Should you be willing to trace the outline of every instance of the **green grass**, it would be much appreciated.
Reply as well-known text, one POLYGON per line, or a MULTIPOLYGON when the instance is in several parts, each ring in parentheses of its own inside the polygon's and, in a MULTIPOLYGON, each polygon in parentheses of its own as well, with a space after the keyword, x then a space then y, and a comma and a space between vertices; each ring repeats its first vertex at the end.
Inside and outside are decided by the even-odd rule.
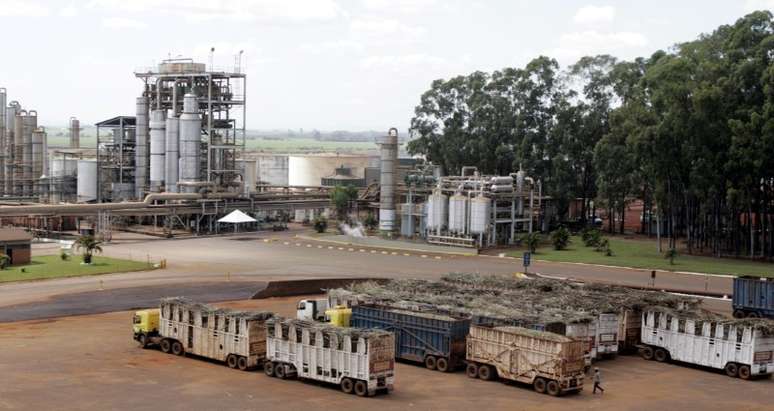
POLYGON ((331 141, 320 141, 308 138, 293 138, 280 140, 270 139, 250 139, 246 140, 246 148, 249 150, 261 150, 269 152, 288 153, 319 152, 340 152, 344 153, 355 152, 365 152, 378 150, 378 146, 373 142, 353 142, 331 141))
MULTIPOLYGON (((657 252, 657 243, 653 240, 626 239, 615 237, 607 237, 614 256, 607 256, 603 253, 595 251, 593 247, 586 247, 580 237, 574 236, 568 249, 560 251, 555 250, 549 243, 537 249, 533 259, 557 262, 571 262, 672 271, 683 271, 716 274, 747 275, 774 277, 774 264, 739 259, 696 256, 680 253, 675 259, 675 264, 671 265, 664 255, 657 252)), ((520 257, 524 250, 508 253, 512 256, 520 257)))
POLYGON ((73 256, 65 262, 57 255, 33 257, 30 264, 9 267, 0 271, 0 283, 5 282, 57 278, 64 277, 94 275, 112 273, 147 270, 153 268, 146 262, 140 262, 95 256, 91 265, 81 265, 81 256, 73 256))

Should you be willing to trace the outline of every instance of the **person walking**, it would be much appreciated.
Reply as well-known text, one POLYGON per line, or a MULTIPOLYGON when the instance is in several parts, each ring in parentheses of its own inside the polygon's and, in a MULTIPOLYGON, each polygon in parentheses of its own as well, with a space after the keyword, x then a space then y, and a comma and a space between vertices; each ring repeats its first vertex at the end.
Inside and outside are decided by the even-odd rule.
POLYGON ((598 389, 602 392, 600 393, 603 394, 605 390, 602 388, 601 383, 601 376, 600 372, 598 368, 595 368, 593 379, 593 394, 597 394, 596 393, 598 389))

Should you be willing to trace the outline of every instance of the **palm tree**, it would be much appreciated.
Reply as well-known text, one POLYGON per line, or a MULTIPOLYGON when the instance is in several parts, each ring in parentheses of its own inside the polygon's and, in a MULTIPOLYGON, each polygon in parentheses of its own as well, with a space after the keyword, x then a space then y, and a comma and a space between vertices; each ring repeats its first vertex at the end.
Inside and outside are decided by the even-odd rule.
POLYGON ((11 260, 9 256, 3 253, 0 253, 0 270, 4 269, 10 264, 11 260))
POLYGON ((76 250, 83 250, 83 262, 86 264, 91 264, 93 253, 102 253, 101 242, 96 240, 93 236, 89 235, 80 236, 75 242, 74 246, 76 250))

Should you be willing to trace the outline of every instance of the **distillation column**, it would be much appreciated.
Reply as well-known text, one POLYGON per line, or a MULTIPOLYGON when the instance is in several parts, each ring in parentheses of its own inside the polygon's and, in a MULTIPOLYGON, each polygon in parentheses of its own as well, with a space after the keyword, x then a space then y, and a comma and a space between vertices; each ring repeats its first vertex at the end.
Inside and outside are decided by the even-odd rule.
POLYGON ((15 132, 16 116, 19 110, 19 103, 15 101, 9 103, 8 107, 4 108, 5 112, 6 126, 5 136, 6 144, 6 148, 5 171, 3 183, 4 191, 5 195, 12 195, 14 190, 14 170, 15 148, 14 138, 15 132))
POLYGON ((4 88, 0 88, 0 190, 2 195, 8 194, 4 187, 5 175, 5 166, 6 162, 10 157, 8 154, 8 146, 6 138, 7 134, 6 106, 7 100, 7 90, 4 88))
POLYGON ((174 111, 170 111, 169 116, 166 121, 166 150, 165 161, 166 165, 165 178, 165 191, 170 192, 178 192, 177 183, 179 179, 179 175, 178 171, 179 165, 179 120, 174 111))
POLYGON ((26 110, 18 110, 14 121, 14 136, 13 183, 13 196, 22 196, 24 191, 23 176, 23 162, 24 140, 24 125, 27 114, 26 110))
POLYGON ((22 158, 23 164, 22 168, 23 172, 23 196, 33 196, 33 167, 32 144, 32 136, 33 132, 37 127, 37 112, 34 110, 30 110, 24 118, 23 127, 23 152, 22 158))
POLYGON ((396 128, 391 128, 387 136, 381 138, 380 145, 381 162, 380 185, 380 194, 379 227, 380 231, 387 234, 394 232, 396 227, 395 186, 397 156, 398 146, 398 132, 396 128))
POLYGON ((80 147, 80 124, 79 120, 75 117, 70 117, 70 136, 69 147, 72 148, 76 148, 76 149, 80 147))
POLYGON ((148 117, 149 113, 147 97, 141 96, 136 99, 136 134, 135 157, 135 190, 136 198, 142 198, 147 182, 148 156, 148 117))
POLYGON ((150 133, 150 192, 160 192, 165 180, 165 169, 166 165, 165 160, 166 142, 165 144, 166 114, 166 110, 151 110, 150 133))
MULTIPOLYGON (((179 181, 186 183, 194 183, 200 181, 201 153, 201 119, 198 113, 198 103, 195 94, 186 94, 184 97, 184 105, 183 112, 179 120, 179 133, 180 137, 179 152, 180 157, 179 164, 179 181)), ((186 186, 179 191, 189 193, 197 192, 196 187, 186 186)))

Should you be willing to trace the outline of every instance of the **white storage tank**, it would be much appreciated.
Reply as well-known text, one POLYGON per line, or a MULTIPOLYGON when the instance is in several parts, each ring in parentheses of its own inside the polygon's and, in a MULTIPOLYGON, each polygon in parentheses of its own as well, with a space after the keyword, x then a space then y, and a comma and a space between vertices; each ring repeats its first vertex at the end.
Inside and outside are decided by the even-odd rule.
POLYGON ((487 198, 481 195, 479 195, 472 200, 471 203, 470 232, 474 234, 479 234, 486 233, 488 230, 490 213, 491 201, 487 198))
POLYGON ((427 215, 426 224, 427 229, 432 230, 441 229, 447 224, 447 215, 448 197, 440 192, 436 190, 428 199, 426 206, 427 215))
POLYGON ((459 193, 454 195, 449 199, 448 220, 448 228, 450 232, 457 233, 464 233, 466 226, 467 198, 459 193))
POLYGON ((87 202, 97 200, 97 160, 79 160, 77 164, 77 202, 87 202))
POLYGON ((237 168, 242 171, 243 191, 246 194, 256 193, 257 174, 257 162, 254 160, 237 160, 237 168))

